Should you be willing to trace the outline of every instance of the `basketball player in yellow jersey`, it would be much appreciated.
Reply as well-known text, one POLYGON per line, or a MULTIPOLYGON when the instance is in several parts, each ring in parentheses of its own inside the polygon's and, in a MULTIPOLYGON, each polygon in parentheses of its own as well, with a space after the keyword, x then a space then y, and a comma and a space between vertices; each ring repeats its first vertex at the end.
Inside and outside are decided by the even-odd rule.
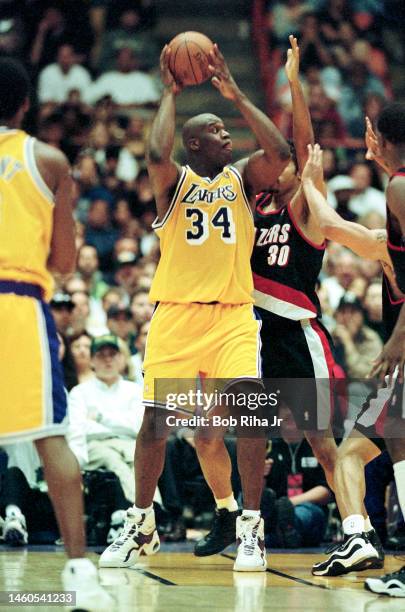
POLYGON ((64 437, 67 430, 66 411, 66 396, 61 369, 57 359, 58 345, 55 326, 47 303, 52 294, 51 269, 62 274, 73 272, 75 260, 74 228, 72 214, 72 183, 66 158, 61 152, 31 137, 19 128, 29 105, 29 79, 21 63, 3 57, 0 61, 0 252, 0 446, 28 440, 33 440, 43 463, 50 494, 69 558, 62 575, 65 590, 76 591, 76 605, 71 604, 70 609, 77 608, 90 611, 112 610, 113 600, 98 584, 97 570, 89 560, 84 558, 85 546, 81 481, 79 466, 64 437))
MULTIPOLYGON (((128 510, 124 533, 100 556, 101 567, 124 567, 133 565, 141 555, 154 553, 160 546, 151 502, 163 467, 167 432, 156 432, 156 410, 168 408, 167 396, 159 392, 159 379, 170 379, 172 392, 183 379, 227 379, 236 395, 235 381, 239 381, 238 388, 257 392, 260 375, 260 352, 259 323, 254 316, 250 259, 254 237, 252 210, 256 193, 274 182, 289 160, 289 146, 270 120, 249 101, 236 85, 216 45, 210 57, 213 86, 240 111, 252 131, 261 148, 248 158, 231 164, 232 142, 222 120, 213 114, 201 114, 187 121, 183 128, 183 141, 189 164, 181 168, 172 158, 175 130, 175 99, 181 88, 169 70, 170 48, 165 47, 161 56, 161 74, 165 92, 151 130, 148 151, 148 169, 156 200, 158 216, 154 226, 160 238, 161 257, 149 298, 158 304, 152 320, 146 346, 144 391, 145 415, 137 441, 135 460, 136 482, 136 505, 128 510)), ((243 571, 263 571, 266 567, 262 520, 259 512, 265 451, 265 438, 250 439, 238 437, 238 463, 241 476, 245 509, 237 527, 240 543, 235 569, 243 571)), ((230 477, 231 465, 226 449, 218 451, 212 438, 207 446, 219 460, 211 466, 206 452, 202 468, 220 474, 219 483, 230 477)))

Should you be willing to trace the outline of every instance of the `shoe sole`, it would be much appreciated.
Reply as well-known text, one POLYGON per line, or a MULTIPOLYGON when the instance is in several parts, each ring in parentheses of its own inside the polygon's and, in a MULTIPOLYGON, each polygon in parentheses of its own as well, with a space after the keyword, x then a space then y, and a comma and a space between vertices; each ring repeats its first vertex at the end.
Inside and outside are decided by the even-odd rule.
POLYGON ((235 564, 233 568, 233 571, 238 572, 265 572, 267 568, 267 564, 263 566, 257 567, 259 566, 254 567, 248 566, 238 566, 235 564))
POLYGON ((137 550, 137 555, 134 560, 134 555, 131 555, 131 558, 126 562, 118 560, 117 561, 111 560, 103 560, 102 557, 99 560, 98 566, 101 568, 130 568, 138 563, 140 558, 144 556, 150 556, 155 554, 159 551, 160 547, 160 541, 157 532, 155 532, 152 541, 148 544, 144 544, 141 548, 137 550))
POLYGON ((382 595, 399 598, 405 598, 405 590, 396 592, 394 591, 387 591, 385 585, 382 588, 382 590, 374 589, 372 589, 366 581, 364 584, 364 588, 369 591, 375 594, 382 595))
POLYGON ((330 576, 334 577, 346 574, 355 571, 362 571, 370 569, 370 565, 378 559, 374 555, 369 552, 366 553, 363 548, 363 550, 358 551, 358 555, 354 554, 353 563, 349 566, 344 566, 340 559, 334 560, 330 566, 323 571, 318 572, 316 569, 312 568, 312 575, 317 576, 330 576))

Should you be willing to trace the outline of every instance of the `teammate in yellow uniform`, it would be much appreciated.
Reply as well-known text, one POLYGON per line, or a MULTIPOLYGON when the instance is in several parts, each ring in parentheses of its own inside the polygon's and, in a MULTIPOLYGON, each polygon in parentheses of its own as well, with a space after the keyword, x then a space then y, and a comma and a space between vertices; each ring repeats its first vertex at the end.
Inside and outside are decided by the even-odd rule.
MULTIPOLYGON (((153 494, 163 467, 167 433, 155 432, 156 408, 168 408, 167 390, 177 391, 184 379, 208 378, 227 379, 228 385, 240 380, 257 381, 249 387, 256 391, 260 373, 260 354, 259 323, 254 316, 250 259, 254 237, 252 210, 255 194, 272 184, 289 161, 289 145, 268 118, 251 103, 236 85, 216 45, 211 55, 212 83, 224 97, 233 102, 252 130, 261 148, 250 157, 231 164, 232 142, 221 119, 211 114, 201 114, 187 121, 183 128, 183 141, 189 165, 181 167, 171 158, 175 133, 175 98, 180 89, 169 69, 170 48, 165 47, 161 56, 161 74, 164 86, 163 98, 151 130, 148 155, 148 169, 157 204, 158 217, 154 225, 160 238, 161 258, 149 297, 157 304, 148 335, 145 357, 145 416, 137 442, 135 461, 136 481, 136 505, 128 511, 124 532, 100 557, 101 567, 130 567, 143 554, 152 554, 160 547, 152 505, 153 494)), ((259 510, 265 449, 265 439, 250 440, 238 438, 238 462, 241 475, 245 510, 239 528, 241 541, 237 557, 244 557, 236 569, 263 570, 266 566, 263 537, 263 525, 259 510)), ((219 474, 230 475, 230 458, 224 449, 215 466, 208 466, 219 474)), ((215 448, 215 440, 209 440, 210 448, 215 448)))
POLYGON ((43 463, 48 486, 69 558, 63 573, 65 589, 77 591, 76 606, 88 610, 112 610, 112 599, 98 584, 96 569, 90 561, 84 558, 85 544, 83 524, 83 507, 79 466, 64 437, 67 429, 66 412, 66 396, 61 369, 58 360, 58 341, 55 327, 47 302, 52 294, 51 269, 63 274, 73 271, 75 262, 74 228, 72 214, 72 180, 69 175, 69 165, 61 152, 31 137, 19 128, 29 105, 29 79, 22 65, 10 59, 0 59, 0 262, 0 446, 33 439, 43 463))

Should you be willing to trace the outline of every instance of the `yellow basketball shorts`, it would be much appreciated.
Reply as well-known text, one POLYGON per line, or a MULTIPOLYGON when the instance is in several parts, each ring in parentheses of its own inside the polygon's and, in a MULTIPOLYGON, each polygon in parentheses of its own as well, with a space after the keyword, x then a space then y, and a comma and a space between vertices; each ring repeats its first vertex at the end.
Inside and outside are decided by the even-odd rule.
POLYGON ((67 406, 61 367, 58 360, 58 349, 59 343, 54 322, 48 306, 41 299, 41 290, 38 286, 25 283, 0 280, 0 328, 1 332, 0 353, 0 445, 22 441, 38 439, 56 435, 64 435, 67 430, 66 410, 67 406))
POLYGON ((211 304, 191 303, 187 304, 159 303, 153 315, 147 339, 144 363, 144 406, 167 408, 166 391, 186 390, 188 384, 200 379, 221 379, 227 387, 235 379, 261 380, 260 336, 261 320, 257 316, 252 304, 230 305, 217 303, 211 304))

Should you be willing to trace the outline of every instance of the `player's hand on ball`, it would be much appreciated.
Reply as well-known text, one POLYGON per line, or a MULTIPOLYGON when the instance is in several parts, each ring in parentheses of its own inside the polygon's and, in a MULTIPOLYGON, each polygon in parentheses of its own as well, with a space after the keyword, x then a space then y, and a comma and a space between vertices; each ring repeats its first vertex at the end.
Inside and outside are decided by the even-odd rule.
POLYGON ((308 158, 302 174, 302 180, 312 180, 313 182, 318 184, 323 181, 323 163, 322 158, 323 154, 319 144, 315 144, 314 146, 308 144, 308 158))
POLYGON ((299 75, 299 49, 298 45, 297 40, 293 35, 289 35, 289 39, 291 47, 287 52, 287 59, 285 69, 287 77, 290 82, 297 80, 299 75))
POLYGON ((165 45, 161 53, 160 58, 160 67, 161 79, 163 83, 164 87, 170 90, 176 95, 181 92, 182 88, 180 84, 176 81, 169 67, 170 58, 171 54, 171 50, 169 46, 165 45))
POLYGON ((219 50, 216 43, 213 50, 209 54, 209 69, 212 75, 211 82, 220 92, 222 96, 230 100, 235 100, 240 92, 240 91, 235 81, 232 76, 224 58, 222 54, 219 50))

